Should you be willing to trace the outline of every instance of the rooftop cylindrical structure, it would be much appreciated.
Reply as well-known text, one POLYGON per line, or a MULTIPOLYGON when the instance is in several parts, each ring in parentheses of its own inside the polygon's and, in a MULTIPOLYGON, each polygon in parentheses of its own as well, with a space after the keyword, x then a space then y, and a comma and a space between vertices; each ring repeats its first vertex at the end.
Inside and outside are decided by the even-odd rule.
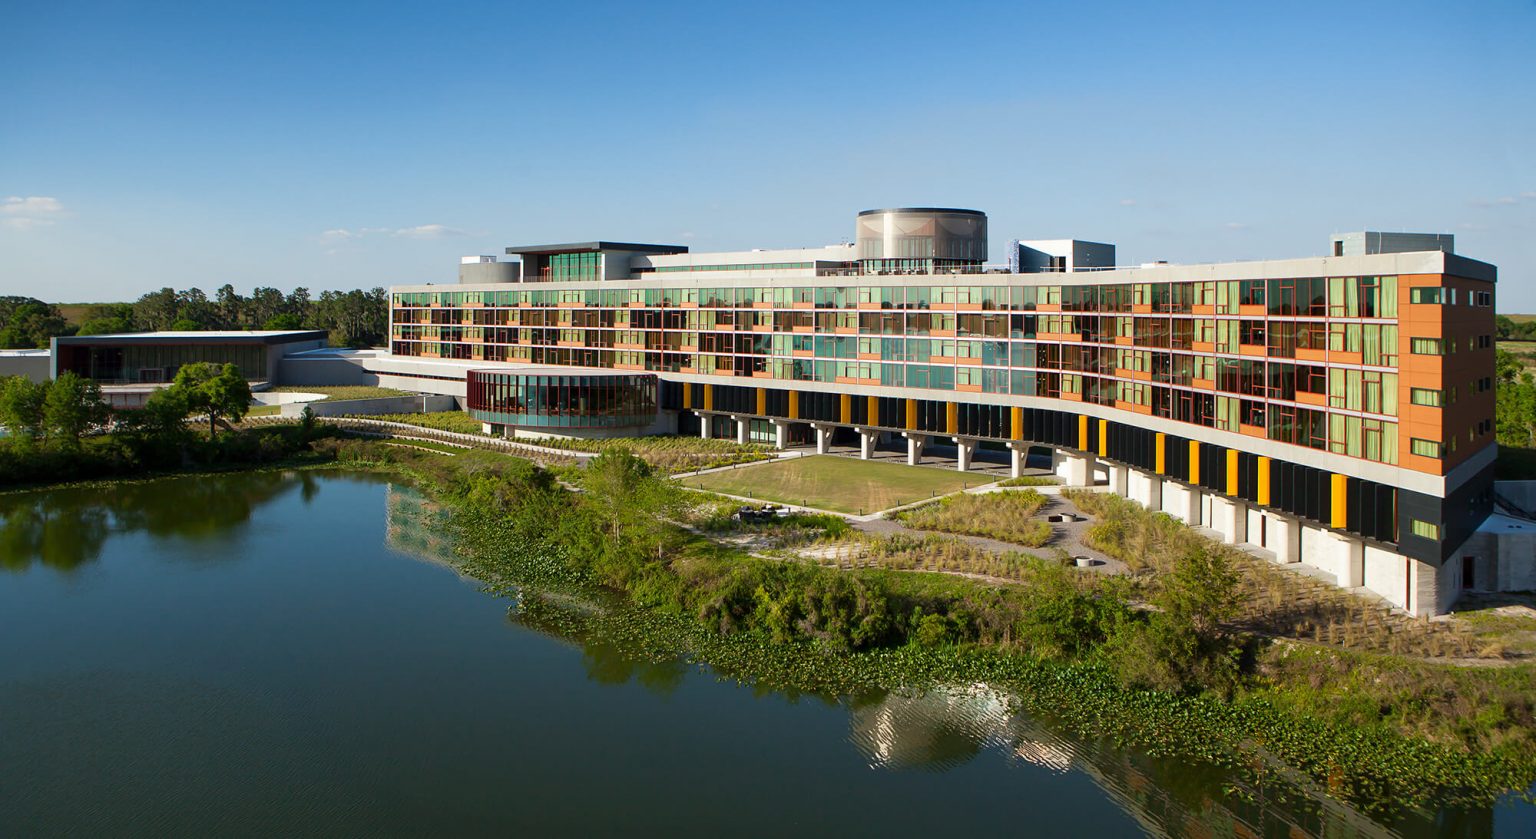
POLYGON ((858 214, 856 237, 858 258, 868 268, 883 270, 922 270, 985 263, 988 251, 986 215, 980 211, 950 208, 893 208, 863 211, 858 214))

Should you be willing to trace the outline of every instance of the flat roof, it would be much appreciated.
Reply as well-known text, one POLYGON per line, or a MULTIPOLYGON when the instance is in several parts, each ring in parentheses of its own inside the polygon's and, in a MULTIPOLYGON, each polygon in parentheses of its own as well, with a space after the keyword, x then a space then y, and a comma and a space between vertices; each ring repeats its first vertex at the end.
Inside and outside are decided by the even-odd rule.
POLYGON ((896 208, 873 209, 861 211, 856 215, 861 216, 886 213, 949 213, 981 216, 985 216, 984 212, 972 209, 933 207, 902 207, 896 208))
POLYGON ((1490 264, 1438 250, 1335 257, 1306 257, 1277 260, 1257 260, 1214 263, 1178 263, 1120 267, 1074 272, 1011 273, 1003 272, 876 275, 733 277, 687 272, 641 274, 627 279, 568 281, 546 284, 520 284, 404 285, 391 287, 391 293, 430 291, 530 290, 535 285, 572 288, 755 287, 765 285, 805 286, 843 286, 865 284, 881 286, 942 285, 1017 285, 1021 286, 1118 284, 1142 282, 1266 279, 1272 278, 1420 274, 1445 274, 1496 283, 1497 268, 1490 264))
POLYGON ((510 246, 505 249, 505 253, 511 255, 531 254, 536 255, 562 253, 615 251, 660 254, 688 253, 688 246, 674 245, 615 242, 601 241, 577 242, 576 243, 510 246))
POLYGON ((1491 513, 1478 528, 1478 532, 1499 533, 1536 533, 1536 522, 1498 513, 1491 513))
POLYGON ((215 330, 211 331, 159 331, 128 333, 115 333, 87 336, 62 336, 54 339, 59 345, 131 343, 169 343, 184 344, 207 343, 251 343, 274 344, 326 339, 328 334, 325 330, 215 330))

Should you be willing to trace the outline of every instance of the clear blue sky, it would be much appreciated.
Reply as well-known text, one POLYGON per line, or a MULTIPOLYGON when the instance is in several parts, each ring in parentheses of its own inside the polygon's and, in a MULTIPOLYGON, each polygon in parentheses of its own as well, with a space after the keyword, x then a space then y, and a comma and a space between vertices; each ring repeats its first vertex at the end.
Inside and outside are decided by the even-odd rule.
POLYGON ((1321 255, 1331 232, 1366 229, 1454 232, 1460 252, 1501 266, 1500 310, 1536 312, 1536 2, 1214 3, 589 3, 0 3, 0 292, 64 301, 128 299, 160 286, 338 288, 454 280, 458 255, 499 252, 507 244, 600 238, 683 243, 697 250, 814 245, 850 238, 856 210, 893 205, 971 206, 989 213, 995 258, 1007 239, 1074 236, 1118 243, 1122 263, 1321 255))

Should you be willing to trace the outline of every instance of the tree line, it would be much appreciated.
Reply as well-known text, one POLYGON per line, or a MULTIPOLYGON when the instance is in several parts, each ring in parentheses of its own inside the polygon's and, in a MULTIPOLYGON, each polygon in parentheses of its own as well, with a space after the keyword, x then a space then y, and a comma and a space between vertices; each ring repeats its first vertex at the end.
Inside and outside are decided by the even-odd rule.
POLYGON ((66 370, 52 381, 37 383, 21 375, 0 379, 0 425, 8 431, 8 446, 27 452, 39 446, 69 452, 79 450, 86 434, 97 428, 109 428, 163 441, 182 434, 190 417, 201 416, 208 420, 210 440, 217 437, 220 422, 239 422, 248 412, 252 397, 248 383, 235 365, 200 362, 182 366, 171 384, 153 393, 142 409, 114 412, 103 398, 99 383, 66 370))
POLYGON ((172 384, 156 391, 141 409, 113 410, 104 400, 98 383, 67 371, 51 382, 37 383, 19 375, 0 379, 0 424, 6 431, 0 442, 0 486, 142 475, 156 471, 205 466, 259 463, 309 454, 308 444, 320 431, 309 413, 299 425, 274 428, 233 428, 247 413, 252 400, 249 385, 234 365, 201 362, 182 366, 172 384))
POLYGON ((1496 339, 1502 341, 1536 341, 1536 320, 1529 320, 1517 322, 1506 316, 1498 315, 1496 319, 1496 339))
POLYGON ((1498 443, 1504 447, 1536 450, 1536 376, 1523 362, 1521 357, 1499 348, 1496 352, 1496 430, 1498 443))
POLYGON ((223 285, 211 298, 198 288, 179 290, 168 287, 147 293, 132 303, 98 304, 87 309, 78 328, 70 325, 57 305, 23 296, 0 297, 0 348, 47 348, 52 336, 91 335, 145 331, 186 331, 247 329, 278 330, 311 329, 328 331, 331 345, 357 347, 382 345, 387 341, 388 299, 385 289, 325 291, 313 298, 307 288, 299 287, 286 294, 273 287, 258 287, 248 296, 239 294, 230 284, 223 285))

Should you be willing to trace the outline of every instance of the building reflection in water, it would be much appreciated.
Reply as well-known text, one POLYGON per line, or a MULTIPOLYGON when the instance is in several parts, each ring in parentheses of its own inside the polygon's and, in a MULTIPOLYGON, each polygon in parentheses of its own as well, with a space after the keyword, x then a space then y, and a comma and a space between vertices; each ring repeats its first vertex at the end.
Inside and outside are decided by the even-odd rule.
POLYGON ((454 560, 453 541, 441 507, 411 487, 387 482, 385 489, 385 539, 387 547, 397 552, 460 572, 458 564, 454 560))
POLYGON ((1105 743, 1064 738, 1025 715, 1013 711, 1007 695, 984 684, 935 688, 919 694, 891 693, 872 701, 850 702, 850 741, 876 769, 946 771, 992 749, 1010 763, 1026 764, 1056 773, 1082 772, 1153 836, 1336 838, 1357 837, 1492 837, 1493 820, 1491 810, 1404 813, 1383 823, 1349 805, 1326 796, 1303 779, 1267 778, 1261 783, 1246 783, 1219 768, 1150 757, 1105 743))
MULTIPOLYGON (((984 684, 936 688, 919 694, 889 693, 853 698, 822 697, 849 709, 849 740, 876 770, 942 772, 962 765, 990 751, 1012 764, 1058 773, 1082 772, 1152 836, 1245 837, 1348 839, 1355 837, 1459 837, 1485 839, 1494 835, 1491 810, 1408 811, 1383 822, 1326 795, 1301 777, 1288 779, 1273 770, 1259 783, 1244 782, 1222 768, 1148 756, 1107 742, 1067 738, 1015 710, 1007 694, 984 684)), ((507 620, 579 649, 593 681, 608 684, 638 683, 661 695, 677 689, 691 668, 679 658, 631 646, 632 639, 605 637, 599 617, 616 604, 583 596, 532 588, 518 595, 507 620)), ((459 571, 441 510, 410 488, 390 485, 386 491, 390 548, 459 571)))

